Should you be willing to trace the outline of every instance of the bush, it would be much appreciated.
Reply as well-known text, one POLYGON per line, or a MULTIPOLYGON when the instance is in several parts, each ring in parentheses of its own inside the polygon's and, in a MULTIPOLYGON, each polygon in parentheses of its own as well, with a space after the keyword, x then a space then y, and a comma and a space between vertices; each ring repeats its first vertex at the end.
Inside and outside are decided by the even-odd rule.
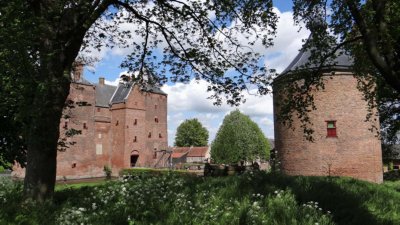
POLYGON ((148 177, 159 176, 171 174, 184 175, 192 176, 196 176, 196 173, 186 170, 178 170, 162 169, 142 168, 133 168, 129 169, 124 169, 119 172, 119 176, 122 177, 137 177, 141 178, 148 177))
POLYGON ((107 180, 110 180, 111 179, 112 171, 110 167, 106 165, 105 165, 103 169, 104 172, 107 180))
MULTIPOLYGON (((311 225, 334 224, 344 225, 353 224, 366 224, 370 225, 387 224, 400 224, 400 204, 399 182, 392 182, 379 185, 347 178, 321 177, 289 177, 278 174, 268 174, 262 171, 250 171, 238 176, 214 177, 202 177, 182 176, 175 173, 160 173, 156 176, 126 177, 116 181, 109 181, 98 186, 65 189, 55 192, 54 202, 37 205, 22 198, 22 184, 0 179, 0 204, 8 207, 0 207, 0 224, 58 224, 62 225, 73 224, 133 224, 137 225, 152 224, 205 224, 209 225, 254 224, 278 225, 283 224, 311 225)), ((160 171, 149 169, 145 170, 134 169, 144 171, 160 171)))
POLYGON ((392 170, 385 172, 383 175, 384 180, 393 181, 400 180, 400 171, 398 170, 392 170))

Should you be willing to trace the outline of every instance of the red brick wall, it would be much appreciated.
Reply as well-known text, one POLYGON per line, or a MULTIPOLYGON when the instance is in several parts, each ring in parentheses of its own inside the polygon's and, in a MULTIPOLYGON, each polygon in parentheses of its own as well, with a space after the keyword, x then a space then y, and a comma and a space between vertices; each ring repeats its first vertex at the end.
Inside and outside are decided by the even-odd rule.
POLYGON ((148 159, 146 152, 145 145, 147 138, 146 129, 145 131, 146 124, 145 117, 146 111, 145 102, 145 98, 142 92, 140 92, 137 86, 134 86, 132 91, 131 91, 126 104, 127 108, 126 119, 128 124, 127 125, 126 133, 128 140, 125 144, 126 151, 125 154, 125 163, 127 167, 130 167, 130 157, 134 150, 139 153, 139 157, 135 167, 151 166, 152 159, 148 159), (134 125, 135 118, 137 122, 135 126, 134 125), (134 138, 136 135, 136 142, 134 142, 134 138))
MULTIPOLYGON (((147 167, 153 167, 158 160, 153 158, 154 148, 160 149, 167 149, 167 97, 163 95, 140 92, 136 86, 131 91, 125 103, 121 103, 115 104, 110 108, 95 107, 95 90, 94 86, 73 83, 71 86, 69 98, 75 102, 84 101, 91 105, 72 108, 65 111, 72 117, 68 119, 61 119, 60 123, 61 139, 67 129, 64 128, 65 122, 68 122, 68 129, 72 128, 83 131, 81 135, 77 135, 67 140, 77 142, 64 152, 59 152, 57 159, 57 179, 74 179, 105 176, 103 169, 106 164, 111 167, 113 171, 113 175, 117 175, 120 169, 131 167, 130 157, 133 151, 139 152, 139 157, 136 166, 147 167), (149 132, 153 132, 151 138, 147 137, 149 132), (155 122, 154 117, 157 117, 159 122, 155 122), (82 123, 86 123, 86 128, 85 130, 82 123), (137 124, 133 124, 136 118, 137 124), (159 139, 159 133, 163 135, 159 139), (135 135, 137 141, 134 142, 135 135)), ((15 168, 14 175, 20 177, 24 177, 24 170, 16 166, 15 168)))
POLYGON ((115 174, 121 169, 125 167, 124 160, 124 154, 125 148, 124 144, 125 140, 125 124, 126 124, 125 120, 126 112, 125 107, 125 103, 119 103, 113 105, 111 114, 112 114, 110 127, 111 126, 112 149, 112 156, 111 160, 113 172, 115 174))
POLYGON ((64 152, 59 152, 57 158, 57 179, 62 179, 64 178, 71 179, 103 176, 103 166, 107 164, 108 160, 108 155, 96 155, 96 135, 97 125, 94 120, 95 110, 95 90, 93 86, 73 83, 70 89, 70 94, 68 98, 75 102, 87 102, 90 106, 76 106, 72 110, 66 109, 63 113, 72 116, 68 119, 61 119, 60 128, 61 138, 63 138, 66 130, 64 127, 66 120, 68 123, 68 129, 73 128, 77 130, 81 130, 82 134, 68 138, 68 141, 73 141, 77 144, 72 145, 64 152), (84 128, 84 123, 86 124, 86 128, 84 128))
MULTIPOLYGON (((146 148, 153 159, 154 150, 166 150, 168 146, 167 127, 167 96, 153 93, 145 93, 146 109, 146 130, 148 135, 151 131, 151 138, 147 137, 146 148), (158 122, 155 121, 156 117, 158 122), (161 133, 161 138, 159 137, 161 133)), ((165 160, 168 158, 164 156, 161 160, 162 154, 161 152, 157 152, 157 157, 153 161, 154 165, 158 162, 157 166, 166 166, 165 160), (162 160, 159 162, 157 161, 162 160)))
MULTIPOLYGON (((303 132, 298 121, 294 118, 293 126, 295 130, 284 126, 275 120, 275 148, 278 152, 278 157, 281 162, 281 167, 284 172, 290 175, 318 175, 347 176, 378 183, 382 183, 382 169, 381 144, 376 134, 369 130, 373 125, 379 128, 379 119, 373 122, 365 122, 367 111, 367 104, 363 99, 362 94, 356 87, 358 82, 351 74, 345 73, 337 73, 332 77, 325 77, 325 89, 314 93, 314 100, 317 110, 310 113, 311 121, 313 125, 315 142, 310 142, 303 139, 303 132), (337 138, 331 137, 327 137, 327 126, 326 121, 336 121, 337 138)), ((279 93, 279 90, 274 90, 274 115, 278 114, 279 95, 285 93, 279 93)))

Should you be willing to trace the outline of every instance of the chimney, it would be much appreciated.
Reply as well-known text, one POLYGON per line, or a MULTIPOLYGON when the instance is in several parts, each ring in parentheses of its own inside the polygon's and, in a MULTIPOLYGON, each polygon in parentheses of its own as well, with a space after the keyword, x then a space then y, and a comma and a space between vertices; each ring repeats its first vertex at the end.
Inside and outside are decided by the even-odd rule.
POLYGON ((82 62, 76 61, 73 64, 72 72, 73 74, 73 80, 75 81, 79 81, 83 75, 84 64, 82 62))
POLYGON ((101 86, 105 85, 105 78, 103 77, 99 77, 99 83, 101 86))

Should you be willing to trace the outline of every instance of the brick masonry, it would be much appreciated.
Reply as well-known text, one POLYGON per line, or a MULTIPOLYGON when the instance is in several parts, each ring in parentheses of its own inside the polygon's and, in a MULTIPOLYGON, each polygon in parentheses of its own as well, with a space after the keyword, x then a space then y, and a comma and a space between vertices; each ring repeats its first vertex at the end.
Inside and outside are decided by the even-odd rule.
POLYGON ((275 148, 278 152, 278 158, 281 163, 281 168, 283 172, 290 175, 325 176, 329 175, 334 176, 347 176, 372 182, 381 183, 383 179, 381 147, 381 143, 376 132, 372 132, 368 130, 374 126, 379 128, 379 119, 376 114, 371 121, 365 123, 367 111, 367 104, 363 97, 361 92, 357 89, 357 81, 350 72, 336 72, 335 76, 324 76, 325 90, 314 91, 314 100, 317 110, 310 112, 310 116, 314 133, 315 142, 310 142, 304 139, 303 135, 303 131, 300 127, 300 122, 294 117, 293 126, 294 130, 278 122, 276 117, 279 113, 279 96, 285 96, 277 90, 274 91, 275 139, 275 148), (327 137, 327 121, 336 121, 337 137, 327 137))
MULTIPOLYGON (((62 152, 58 152, 57 161, 57 179, 75 179, 97 177, 101 177, 105 175, 103 170, 104 166, 109 166, 116 176, 121 169, 131 167, 131 154, 138 155, 135 167, 160 167, 167 166, 168 156, 159 151, 166 150, 168 146, 167 121, 167 94, 140 91, 138 86, 134 85, 124 102, 110 105, 110 107, 96 106, 96 84, 72 82, 68 99, 77 102, 87 102, 88 106, 82 106, 64 110, 64 114, 68 114, 70 118, 60 120, 60 139, 65 137, 65 132, 71 128, 82 131, 82 133, 66 139, 77 143, 62 152), (149 132, 153 134, 149 137, 149 132)), ((16 165, 13 172, 14 177, 23 177, 25 171, 16 165)))

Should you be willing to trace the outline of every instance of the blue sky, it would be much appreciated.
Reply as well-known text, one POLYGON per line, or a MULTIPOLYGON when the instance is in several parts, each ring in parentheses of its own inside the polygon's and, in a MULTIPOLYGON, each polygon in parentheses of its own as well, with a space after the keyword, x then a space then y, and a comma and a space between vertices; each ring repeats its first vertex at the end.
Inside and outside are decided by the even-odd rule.
MULTIPOLYGON (((210 136, 209 143, 213 140, 217 131, 223 120, 224 116, 236 108, 225 105, 219 106, 214 106, 212 101, 206 98, 212 94, 206 92, 207 83, 203 81, 197 82, 193 80, 187 84, 177 83, 174 84, 168 83, 161 88, 168 94, 168 134, 169 146, 173 145, 177 126, 186 119, 197 118, 209 130, 210 136)), ((254 50, 263 54, 265 59, 264 63, 269 67, 277 69, 278 72, 282 71, 293 59, 296 55, 302 44, 302 40, 308 37, 308 31, 304 29, 299 30, 299 27, 294 26, 292 15, 292 1, 278 0, 274 0, 276 11, 279 17, 277 37, 275 39, 275 45, 271 48, 266 49, 261 45, 255 45, 254 50)), ((115 49, 104 49, 99 52, 93 52, 91 53, 101 59, 91 69, 85 68, 84 77, 95 84, 99 77, 105 77, 108 84, 117 84, 119 75, 127 70, 119 67, 125 56, 129 53, 130 49, 115 49)), ((247 98, 246 103, 237 107, 244 113, 250 116, 260 127, 268 138, 273 138, 273 119, 272 96, 257 96, 245 94, 247 98)))

